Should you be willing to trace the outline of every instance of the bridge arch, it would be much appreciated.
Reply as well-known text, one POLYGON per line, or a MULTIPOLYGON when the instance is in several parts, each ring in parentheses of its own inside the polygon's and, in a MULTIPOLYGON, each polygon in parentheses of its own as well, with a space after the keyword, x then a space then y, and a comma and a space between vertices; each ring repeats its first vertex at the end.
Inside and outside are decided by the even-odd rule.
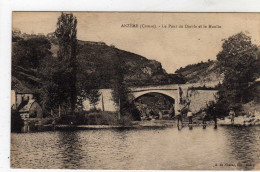
POLYGON ((134 95, 138 97, 134 97, 131 101, 132 102, 136 100, 137 100, 143 96, 151 94, 157 94, 161 95, 165 97, 169 100, 174 104, 175 103, 175 99, 177 99, 169 95, 162 93, 161 93, 157 91, 158 92, 152 91, 154 92, 150 92, 139 94, 134 95))
POLYGON ((163 95, 170 99, 174 100, 175 104, 178 103, 178 91, 176 89, 170 90, 161 90, 157 89, 159 90, 148 90, 134 91, 131 93, 132 95, 130 99, 130 102, 132 102, 142 96, 147 94, 156 93, 163 95))
POLYGON ((159 115, 159 119, 168 119, 172 117, 172 115, 176 114, 176 105, 178 102, 177 90, 143 90, 141 91, 137 91, 132 93, 132 95, 131 104, 134 105, 135 103, 135 107, 137 107, 141 113, 140 115, 143 116, 147 116, 147 113, 148 115, 150 110, 151 111, 155 112, 155 114, 159 115), (160 100, 160 103, 158 102, 151 106, 151 104, 150 103, 150 107, 145 100, 143 103, 143 100, 147 99, 147 97, 144 99, 138 100, 144 96, 152 96, 152 99, 154 99, 158 101, 160 100), (158 95, 163 97, 163 99, 158 99, 158 95), (148 114, 147 112, 147 111, 143 109, 147 109, 147 105, 148 105, 148 114))

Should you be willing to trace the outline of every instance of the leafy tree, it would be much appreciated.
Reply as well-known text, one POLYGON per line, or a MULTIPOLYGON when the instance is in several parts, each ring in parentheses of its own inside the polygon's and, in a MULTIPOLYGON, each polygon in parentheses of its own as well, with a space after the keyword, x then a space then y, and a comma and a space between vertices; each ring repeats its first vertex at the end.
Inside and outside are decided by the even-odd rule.
POLYGON ((96 110, 96 106, 100 98, 100 94, 98 89, 91 89, 93 90, 89 90, 87 94, 87 98, 89 99, 91 105, 93 105, 96 110))
POLYGON ((12 56, 12 67, 17 66, 19 66, 25 68, 32 68, 37 69, 42 59, 47 56, 51 56, 52 53, 50 52, 51 46, 49 40, 44 37, 37 37, 26 40, 22 39, 13 45, 12 56))
POLYGON ((221 69, 224 74, 224 78, 223 83, 219 90, 218 95, 219 103, 223 104, 227 108, 230 106, 235 106, 238 104, 244 103, 250 100, 250 91, 248 88, 248 83, 252 82, 256 79, 257 75, 256 71, 258 70, 257 61, 257 51, 258 49, 256 45, 252 44, 250 37, 241 32, 228 38, 224 40, 222 47, 222 51, 218 53, 217 57, 218 63, 221 69))
POLYGON ((13 28, 12 31, 12 42, 16 42, 20 40, 21 40, 21 30, 17 28, 13 28))
MULTIPOLYGON (((101 84, 100 81, 100 76, 97 70, 96 66, 89 62, 89 58, 86 56, 78 56, 77 59, 77 80, 76 87, 78 91, 77 96, 77 108, 82 110, 83 106, 82 104, 84 100, 89 99, 90 103, 95 107, 100 97, 99 88, 101 84)), ((86 55, 87 53, 89 52, 85 51, 86 55)))
POLYGON ((69 106, 71 113, 74 113, 77 98, 76 83, 76 77, 77 69, 76 60, 77 38, 77 19, 71 14, 64 13, 62 12, 61 16, 58 18, 57 27, 55 31, 55 34, 58 40, 59 49, 57 55, 61 65, 60 64, 60 69, 58 72, 57 81, 60 88, 60 90, 64 91, 69 94, 63 96, 65 96, 66 97, 61 97, 65 106, 69 106))
POLYGON ((124 79, 124 75, 125 75, 126 71, 125 69, 126 65, 122 58, 120 57, 119 53, 118 53, 115 48, 116 53, 115 54, 117 58, 116 59, 114 62, 114 75, 112 87, 112 94, 114 101, 118 106, 119 108, 119 112, 122 116, 129 113, 132 110, 128 109, 132 106, 130 106, 129 97, 131 96, 130 94, 130 90, 127 84, 124 79))
POLYGON ((61 94, 65 94, 64 93, 59 87, 57 80, 58 71, 60 67, 59 62, 56 58, 50 57, 45 57, 41 64, 40 63, 39 71, 40 77, 44 84, 42 86, 40 90, 40 94, 41 94, 40 98, 40 102, 45 112, 45 113, 49 113, 52 110, 57 113, 58 107, 61 103, 60 97, 65 97, 61 94))

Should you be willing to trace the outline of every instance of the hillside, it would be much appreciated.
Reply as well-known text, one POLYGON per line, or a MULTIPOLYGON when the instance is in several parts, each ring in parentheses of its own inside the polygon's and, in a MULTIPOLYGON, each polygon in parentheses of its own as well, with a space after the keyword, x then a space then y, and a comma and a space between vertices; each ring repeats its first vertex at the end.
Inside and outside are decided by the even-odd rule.
POLYGON ((102 78, 102 87, 109 87, 109 82, 110 84, 112 78, 115 61, 117 60, 117 57, 121 58, 125 65, 125 71, 124 80, 130 85, 144 86, 145 85, 159 85, 179 83, 185 83, 185 79, 177 75, 169 74, 163 69, 161 63, 157 61, 153 60, 149 60, 142 56, 133 53, 118 49, 112 46, 108 46, 104 43, 79 41, 79 53, 78 58, 86 62, 90 68, 94 69, 94 71, 100 74, 100 78, 102 78))
POLYGON ((224 77, 223 73, 222 75, 217 65, 216 61, 209 60, 206 62, 202 62, 195 64, 187 65, 186 67, 182 68, 182 67, 174 72, 186 78, 188 84, 189 83, 207 83, 211 82, 214 83, 218 83, 222 81, 224 77))
MULTIPOLYGON (((120 57, 124 64, 125 71, 124 78, 125 82, 132 86, 160 85, 164 84, 185 83, 185 79, 179 75, 173 74, 168 74, 162 67, 160 62, 153 60, 149 60, 142 56, 126 51, 118 49, 113 46, 109 46, 102 42, 96 42, 82 41, 78 40, 78 49, 77 60, 79 72, 79 77, 83 71, 90 75, 95 75, 95 80, 98 84, 99 88, 110 88, 115 74, 115 63, 120 57)), ((27 35, 27 37, 17 37, 13 39, 12 48, 12 89, 23 90, 30 89, 37 90, 41 85, 42 80, 41 76, 38 72, 42 64, 48 64, 48 59, 44 55, 52 58, 56 58, 58 49, 57 40, 43 36, 27 35), (27 53, 31 50, 31 54, 27 53)))

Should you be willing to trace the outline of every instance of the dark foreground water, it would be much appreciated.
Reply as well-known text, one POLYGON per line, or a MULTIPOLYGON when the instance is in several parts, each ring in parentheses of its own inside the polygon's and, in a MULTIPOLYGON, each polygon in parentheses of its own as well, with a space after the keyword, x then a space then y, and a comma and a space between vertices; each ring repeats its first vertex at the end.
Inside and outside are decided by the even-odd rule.
POLYGON ((242 170, 247 170, 260 169, 260 139, 259 137, 260 127, 246 127, 242 128, 224 127, 219 127, 216 131, 210 126, 205 129, 201 127, 194 127, 191 131, 187 126, 180 130, 176 128, 154 129, 107 130, 95 130, 73 131, 67 132, 63 131, 32 133, 19 134, 15 133, 11 133, 11 166, 14 168, 48 168, 91 169, 210 169, 233 170, 237 169, 242 170))

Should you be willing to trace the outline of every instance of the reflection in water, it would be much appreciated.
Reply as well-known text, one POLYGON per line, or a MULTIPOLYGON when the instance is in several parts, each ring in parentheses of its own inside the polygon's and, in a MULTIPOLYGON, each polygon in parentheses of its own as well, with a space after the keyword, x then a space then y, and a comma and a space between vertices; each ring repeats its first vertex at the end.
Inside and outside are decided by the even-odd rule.
POLYGON ((178 127, 178 130, 180 130, 184 127, 181 125, 176 126, 178 127))
POLYGON ((58 143, 59 151, 62 156, 62 160, 63 164, 61 168, 78 168, 82 167, 79 165, 81 164, 80 160, 82 159, 81 152, 81 144, 79 144, 79 141, 77 132, 70 132, 64 133, 66 132, 60 132, 58 137, 59 139, 58 143))
POLYGON ((239 169, 251 170, 254 169, 255 165, 259 163, 260 163, 260 158, 259 151, 260 153, 259 140, 259 127, 245 127, 233 128, 227 127, 227 132, 230 136, 228 138, 228 142, 230 145, 232 152, 232 153, 237 161, 237 166, 238 164, 239 169))
POLYGON ((260 127, 239 128, 227 127, 220 127, 216 131, 212 125, 204 129, 199 126, 194 126, 192 130, 188 127, 180 127, 179 128, 143 129, 111 130, 92 130, 64 132, 57 131, 53 132, 28 133, 20 134, 12 133, 11 138, 11 166, 14 168, 53 168, 84 169, 152 169, 156 170, 185 169, 231 170, 242 169, 254 169, 255 165, 259 163, 259 145, 260 147, 259 133, 260 127), (224 166, 219 165, 224 163, 224 166))

